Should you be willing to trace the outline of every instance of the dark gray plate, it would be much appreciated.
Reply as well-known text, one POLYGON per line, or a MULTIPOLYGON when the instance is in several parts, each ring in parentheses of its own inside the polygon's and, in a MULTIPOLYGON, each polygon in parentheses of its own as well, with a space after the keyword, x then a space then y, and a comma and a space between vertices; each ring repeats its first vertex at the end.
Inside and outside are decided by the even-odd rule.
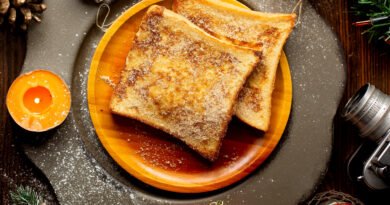
MULTIPOLYGON (((209 204, 220 200, 227 204, 296 204, 310 196, 325 172, 332 148, 332 121, 344 87, 345 71, 341 52, 335 35, 310 5, 305 1, 301 18, 302 22, 294 31, 285 48, 291 68, 294 92, 292 113, 282 141, 269 159, 248 177, 234 185, 212 193, 193 195, 177 194, 154 189, 133 178, 120 168, 116 164, 105 151, 98 140, 91 122, 88 111, 86 93, 89 68, 93 53, 103 33, 94 24, 97 6, 80 0, 69 0, 65 1, 47 0, 48 8, 41 25, 31 28, 28 43, 28 50, 23 72, 40 68, 51 70, 61 75, 72 88, 72 111, 65 123, 56 130, 36 136, 39 143, 25 144, 25 151, 30 158, 45 174, 51 182, 61 204, 209 204)), ((295 2, 291 0, 255 0, 243 2, 254 9, 262 11, 291 12, 295 2)), ((112 6, 112 20, 134 3, 134 1, 121 0, 112 6)))

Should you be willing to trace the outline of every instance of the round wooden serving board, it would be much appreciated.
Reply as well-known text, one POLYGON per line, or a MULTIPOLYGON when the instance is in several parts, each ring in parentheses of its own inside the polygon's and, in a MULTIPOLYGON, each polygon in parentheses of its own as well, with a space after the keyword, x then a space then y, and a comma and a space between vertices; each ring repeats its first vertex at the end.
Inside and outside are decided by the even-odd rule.
MULTIPOLYGON (((150 185, 164 190, 183 193, 198 193, 211 191, 231 185, 246 176, 263 163, 277 145, 283 133, 289 117, 292 98, 292 83, 287 59, 283 52, 278 70, 272 102, 272 112, 271 125, 269 131, 265 133, 256 130, 235 119, 230 123, 228 131, 223 143, 218 160, 213 163, 206 161, 179 141, 160 131, 134 120, 114 115, 110 112, 109 103, 113 89, 113 85, 119 81, 121 71, 125 66, 125 61, 132 44, 133 37, 136 33, 142 17, 147 8, 151 5, 157 3, 166 7, 171 8, 171 1, 145 0, 133 6, 117 19, 104 35, 97 48, 92 60, 88 81, 88 103, 93 124, 100 140, 111 157, 124 169, 138 179, 150 185)), ((240 6, 244 6, 233 0, 224 0, 230 3, 240 6)))

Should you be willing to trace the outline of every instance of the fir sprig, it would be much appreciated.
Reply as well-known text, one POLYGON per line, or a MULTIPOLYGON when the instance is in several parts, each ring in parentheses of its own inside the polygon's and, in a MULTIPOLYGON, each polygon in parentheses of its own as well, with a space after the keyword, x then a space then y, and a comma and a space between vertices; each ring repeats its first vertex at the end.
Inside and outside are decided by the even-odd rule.
POLYGON ((352 8, 353 13, 365 20, 369 19, 371 20, 376 19, 380 19, 384 17, 384 19, 377 22, 372 21, 372 26, 363 32, 362 34, 367 34, 371 42, 374 39, 389 41, 390 39, 390 0, 357 0, 357 2, 352 8))
POLYGON ((15 192, 10 192, 11 201, 13 205, 44 205, 45 203, 41 195, 39 194, 29 186, 23 187, 25 186, 18 186, 15 192))

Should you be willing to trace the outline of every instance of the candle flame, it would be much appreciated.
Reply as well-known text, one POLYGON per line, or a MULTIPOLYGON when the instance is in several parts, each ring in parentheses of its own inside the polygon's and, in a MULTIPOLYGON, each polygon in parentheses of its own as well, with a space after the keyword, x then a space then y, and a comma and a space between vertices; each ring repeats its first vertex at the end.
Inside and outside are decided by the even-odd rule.
POLYGON ((34 101, 35 104, 39 104, 40 102, 40 98, 35 98, 34 101))

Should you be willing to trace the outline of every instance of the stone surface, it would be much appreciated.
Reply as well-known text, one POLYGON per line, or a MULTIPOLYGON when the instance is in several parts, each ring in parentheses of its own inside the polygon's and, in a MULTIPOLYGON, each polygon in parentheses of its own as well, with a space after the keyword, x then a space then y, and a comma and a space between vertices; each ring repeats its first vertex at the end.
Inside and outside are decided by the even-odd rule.
MULTIPOLYGON (((47 0, 48 7, 44 20, 38 29, 31 28, 28 43, 28 50, 23 72, 39 68, 48 69, 60 74, 71 87, 72 93, 72 111, 65 123, 58 129, 36 136, 41 141, 37 144, 24 144, 26 155, 44 172, 51 183, 61 204, 209 204, 214 201, 222 200, 226 204, 296 204, 310 195, 326 170, 332 147, 332 121, 344 88, 345 74, 344 64, 338 42, 332 31, 309 4, 305 2, 301 19, 302 23, 296 27, 285 48, 291 68, 293 83, 293 107, 288 126, 281 142, 270 158, 251 175, 234 186, 212 193, 196 195, 183 195, 156 190, 134 179, 115 164, 102 147, 96 136, 88 114, 86 94, 89 66, 94 51, 103 33, 94 26, 97 7, 80 0, 66 1, 47 0)), ((278 12, 291 12, 295 4, 292 0, 251 0, 243 2, 256 10, 278 12)), ((112 4, 112 21, 135 2, 122 0, 112 4)))

